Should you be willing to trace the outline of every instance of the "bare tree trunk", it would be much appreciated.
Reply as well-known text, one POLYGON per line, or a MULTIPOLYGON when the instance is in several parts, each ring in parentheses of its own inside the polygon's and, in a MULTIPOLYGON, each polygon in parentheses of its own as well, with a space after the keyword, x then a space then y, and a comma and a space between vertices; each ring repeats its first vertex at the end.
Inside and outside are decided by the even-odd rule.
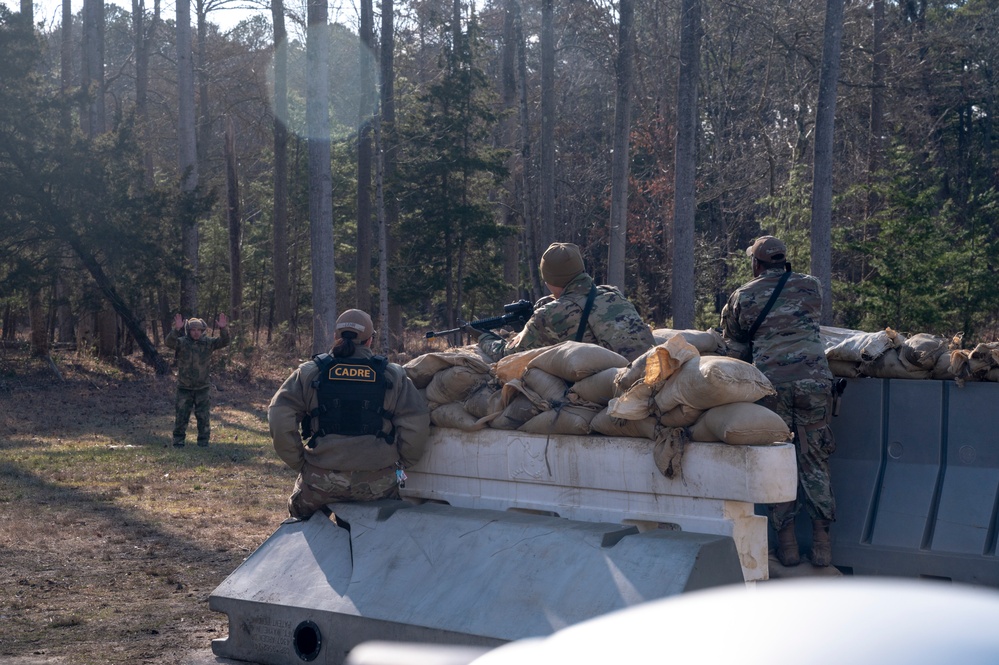
POLYGON ((540 234, 536 251, 540 254, 555 238, 555 155, 554 136, 555 114, 555 98, 554 83, 555 53, 553 17, 553 0, 542 0, 541 55, 541 102, 540 171, 541 189, 540 234))
MULTIPOLYGON (((395 236, 395 229, 398 223, 398 205, 395 194, 397 165, 395 122, 394 71, 394 6, 392 0, 382 0, 381 47, 380 75, 381 83, 381 133, 383 168, 384 210, 387 239, 388 261, 396 255, 398 242, 395 236)), ((391 336, 391 349, 402 352, 405 346, 402 332, 402 314, 401 307, 390 299, 388 325, 391 336)))
MULTIPOLYGON (((190 0, 177 0, 176 7, 177 56, 178 76, 178 141, 179 145, 178 164, 182 197, 188 205, 195 195, 199 180, 195 126, 194 78, 190 14, 190 0)), ((199 269, 198 247, 199 241, 196 215, 186 205, 181 211, 182 248, 185 264, 181 279, 181 311, 188 316, 194 315, 198 308, 197 280, 199 269)))
MULTIPOLYGON (((511 149, 507 164, 509 174, 505 194, 501 203, 503 225, 516 229, 519 225, 516 207, 517 178, 516 174, 517 152, 512 149, 516 142, 516 120, 512 113, 517 104, 516 67, 516 18, 519 13, 517 0, 506 0, 504 11, 503 41, 501 65, 502 97, 502 105, 506 114, 502 122, 501 135, 504 147, 511 149)), ((519 246, 521 233, 510 235, 504 242, 504 280, 510 287, 506 295, 507 302, 513 302, 519 295, 520 272, 519 246)))
POLYGON ((197 145, 198 162, 201 169, 205 169, 207 154, 211 136, 211 118, 210 114, 207 57, 207 19, 208 5, 207 0, 196 0, 197 38, 197 65, 195 69, 198 84, 197 145))
POLYGON ((833 141, 837 84, 840 65, 840 53, 843 24, 844 0, 827 0, 823 44, 823 50, 815 128, 814 163, 811 216, 811 272, 822 284, 822 307, 821 324, 828 325, 832 324, 831 243, 831 226, 833 151, 833 141))
POLYGON ((357 308, 370 313, 371 303, 371 256, 372 232, 371 188, 372 154, 371 117, 374 105, 375 89, 373 65, 374 49, 373 14, 372 0, 360 0, 360 25, 359 60, 361 91, 358 124, 357 201, 356 296, 357 308))
POLYGON ((225 148, 225 155, 227 182, 227 209, 228 217, 229 239, 230 287, 230 315, 233 320, 239 320, 241 316, 243 293, 243 284, 241 268, 241 226, 242 226, 235 141, 235 132, 231 117, 226 121, 225 148))
POLYGON ((307 65, 307 81, 306 120, 308 135, 309 202, 310 232, 312 259, 313 334, 312 353, 320 353, 329 349, 333 344, 337 314, 332 211, 332 182, 329 107, 330 100, 329 77, 330 41, 327 0, 308 0, 308 27, 306 51, 307 65))
POLYGON ((677 88, 677 131, 675 165, 675 196, 672 253, 672 288, 671 301, 674 329, 688 329, 694 326, 696 311, 694 249, 696 198, 696 134, 697 130, 700 22, 700 0, 683 0, 681 10, 680 61, 677 88))
MULTIPOLYGON (((73 51, 72 30, 73 16, 71 0, 62 0, 61 42, 60 61, 60 90, 64 99, 68 97, 70 88, 72 84, 72 63, 73 51)), ((70 108, 67 104, 62 112, 61 121, 64 131, 70 131, 72 121, 70 108)))
POLYGON ((29 291, 28 306, 30 329, 30 352, 33 357, 44 357, 48 355, 49 351, 47 320, 39 288, 31 287, 29 291))
POLYGON ((627 238, 628 189, 629 169, 632 76, 634 53, 634 9, 633 0, 619 0, 619 41, 616 67, 617 85, 613 142, 608 262, 608 283, 624 291, 626 286, 625 277, 627 238))
POLYGON ((526 45, 523 29, 523 22, 519 3, 514 3, 516 39, 518 52, 519 94, 519 111, 521 135, 521 183, 522 207, 524 223, 524 235, 523 242, 529 273, 529 283, 532 301, 536 301, 544 293, 538 268, 540 260, 537 221, 533 213, 531 191, 531 148, 529 114, 527 88, 527 68, 526 45))
POLYGON ((81 86, 90 93, 91 99, 85 106, 81 113, 81 130, 92 139, 106 130, 104 97, 105 83, 103 68, 104 62, 104 0, 85 0, 83 11, 84 24, 83 29, 83 53, 81 75, 81 86))
POLYGON ((86 249, 80 239, 72 230, 68 229, 63 232, 66 241, 77 255, 94 280, 96 284, 115 312, 122 320, 126 328, 136 341, 143 353, 144 360, 155 369, 157 374, 166 374, 169 370, 169 366, 158 353, 149 341, 144 329, 136 319, 127 305, 117 292, 111 280, 106 274, 94 255, 86 249))
MULTIPOLYGON (((288 136, 287 129, 288 113, 287 74, 288 49, 283 0, 271 0, 274 38, 274 174, 273 259, 274 309, 275 324, 287 324, 291 318, 291 293, 289 284, 288 229, 288 136)), ((289 334, 289 338, 282 341, 289 346, 294 344, 293 336, 289 334)))
POLYGON ((160 0, 154 0, 153 15, 147 27, 145 20, 145 0, 132 0, 132 18, 135 47, 136 95, 136 113, 140 135, 145 141, 143 149, 144 179, 145 186, 151 189, 154 184, 154 172, 153 151, 147 147, 150 136, 149 128, 148 103, 149 61, 152 39, 158 28, 160 16, 160 0))
POLYGON ((109 304, 105 302, 97 313, 96 321, 97 327, 97 354, 100 358, 107 359, 111 359, 117 357, 117 336, 118 330, 116 314, 114 310, 109 304))
POLYGON ((385 213, 383 179, 383 165, 381 139, 381 119, 380 113, 373 124, 374 128, 375 156, 376 171, 375 204, 377 220, 378 239, 379 313, 377 325, 380 332, 380 339, 381 349, 387 351, 390 347, 390 332, 386 324, 389 314, 388 259, 388 240, 385 213))
POLYGON ((62 268, 55 281, 55 308, 56 330, 56 340, 61 343, 68 343, 74 340, 74 325, 72 309, 70 301, 70 290, 64 275, 65 269, 69 265, 69 260, 62 260, 61 264, 62 268))
MULTIPOLYGON (((73 15, 71 5, 71 0, 62 0, 62 13, 60 63, 60 91, 63 98, 67 99, 72 85, 72 29, 73 15)), ((57 330, 57 342, 71 342, 74 338, 72 309, 69 300, 69 290, 62 269, 56 279, 55 291, 57 330)), ((70 108, 66 104, 60 119, 62 130, 68 134, 71 129, 72 120, 70 108)), ((61 264, 62 268, 66 268, 69 262, 64 260, 61 264)))
MULTIPOLYGON (((884 44, 885 16, 885 0, 873 0, 873 32, 871 86, 870 129, 868 163, 868 183, 872 184, 876 174, 880 168, 883 151, 884 121, 885 78, 888 56, 884 44)), ((868 195, 866 215, 869 219, 875 212, 878 206, 878 196, 872 188, 868 195)))
POLYGON ((22 20, 29 26, 34 26, 33 4, 32 0, 20 0, 20 12, 22 20))

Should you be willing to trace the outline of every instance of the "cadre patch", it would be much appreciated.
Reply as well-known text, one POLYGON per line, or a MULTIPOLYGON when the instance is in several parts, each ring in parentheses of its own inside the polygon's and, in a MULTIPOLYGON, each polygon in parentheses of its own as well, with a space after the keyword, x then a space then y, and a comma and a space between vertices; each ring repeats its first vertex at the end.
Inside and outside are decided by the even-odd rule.
POLYGON ((328 380, 340 380, 366 382, 376 382, 376 373, 374 368, 366 366, 360 365, 336 364, 330 368, 328 380))

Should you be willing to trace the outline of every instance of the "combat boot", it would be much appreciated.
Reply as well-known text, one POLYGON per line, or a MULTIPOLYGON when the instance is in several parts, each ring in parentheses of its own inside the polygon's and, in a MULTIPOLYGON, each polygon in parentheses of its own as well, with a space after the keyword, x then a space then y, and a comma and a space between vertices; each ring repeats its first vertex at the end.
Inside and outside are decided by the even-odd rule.
POLYGON ((800 554, 795 532, 795 523, 793 519, 778 531, 778 544, 776 554, 778 559, 783 566, 788 567, 797 566, 800 562, 800 554))
POLYGON ((830 529, 830 520, 813 520, 812 552, 811 557, 811 561, 814 566, 821 567, 828 567, 831 563, 831 545, 829 527, 830 529))

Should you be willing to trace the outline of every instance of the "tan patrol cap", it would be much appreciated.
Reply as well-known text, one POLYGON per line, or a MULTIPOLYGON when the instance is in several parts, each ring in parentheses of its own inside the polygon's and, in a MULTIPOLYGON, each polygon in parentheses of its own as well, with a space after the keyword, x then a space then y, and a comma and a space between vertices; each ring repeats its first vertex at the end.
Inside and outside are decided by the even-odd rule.
POLYGON ((335 325, 335 333, 337 337, 342 337, 343 332, 348 330, 356 332, 356 342, 366 342, 374 333, 373 324, 369 315, 363 311, 358 309, 350 309, 343 312, 338 318, 335 325))
POLYGON ((584 270, 583 260, 578 246, 571 243, 552 243, 544 253, 541 259, 540 268, 542 279, 545 283, 558 287, 564 287, 584 270))
POLYGON ((785 260, 787 251, 785 244, 774 236, 761 236, 746 251, 747 255, 765 263, 773 263, 785 260))

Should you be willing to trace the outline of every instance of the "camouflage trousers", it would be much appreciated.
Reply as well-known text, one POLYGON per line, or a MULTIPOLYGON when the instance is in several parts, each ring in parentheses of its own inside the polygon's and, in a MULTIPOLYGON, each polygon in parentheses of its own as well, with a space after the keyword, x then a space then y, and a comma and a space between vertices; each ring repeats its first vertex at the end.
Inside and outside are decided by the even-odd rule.
POLYGON ((323 469, 306 463, 303 467, 288 502, 289 513, 293 518, 307 519, 328 503, 341 501, 346 502, 359 502, 399 498, 399 493, 394 466, 372 471, 341 472, 323 469))
POLYGON ((208 445, 210 438, 210 387, 195 390, 178 387, 176 395, 176 416, 173 437, 173 444, 184 444, 188 424, 193 409, 197 424, 197 441, 199 445, 208 445))
POLYGON ((779 530, 794 518, 803 504, 813 520, 835 520, 835 502, 832 491, 828 460, 836 446, 829 423, 832 405, 832 382, 828 380, 805 379, 788 383, 774 384, 778 395, 765 398, 759 402, 779 414, 787 424, 793 435, 798 457, 798 491, 796 500, 768 506, 772 525, 779 530))

